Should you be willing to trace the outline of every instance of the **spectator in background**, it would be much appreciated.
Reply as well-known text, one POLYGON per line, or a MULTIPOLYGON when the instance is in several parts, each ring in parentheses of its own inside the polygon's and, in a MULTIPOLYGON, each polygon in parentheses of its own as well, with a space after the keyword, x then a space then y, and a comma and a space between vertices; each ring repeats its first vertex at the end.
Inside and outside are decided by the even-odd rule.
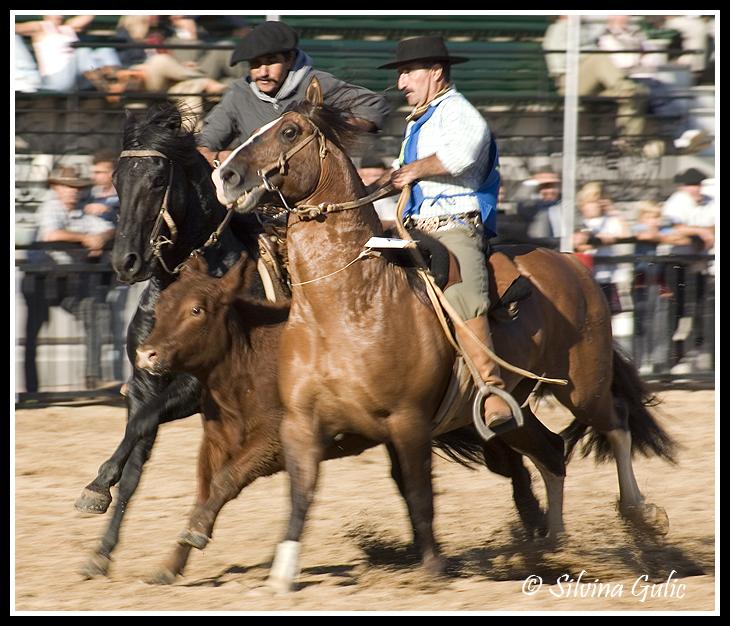
MULTIPOLYGON (((357 171, 368 193, 373 193, 378 187, 375 183, 387 172, 391 169, 386 167, 382 159, 374 155, 370 154, 365 156, 361 159, 360 166, 357 171)), ((397 216, 396 217, 397 196, 391 196, 374 201, 374 207, 383 225, 384 229, 391 229, 395 227, 397 216)))
MULTIPOLYGON (((705 328, 704 308, 706 304, 707 284, 714 271, 714 262, 701 260, 692 262, 679 262, 672 264, 667 280, 675 296, 676 304, 674 311, 674 357, 677 362, 671 372, 677 374, 686 373, 694 367, 695 359, 699 359, 702 369, 706 369, 711 361, 711 355, 705 345, 705 336, 713 330, 705 328), (685 351, 685 343, 692 337, 694 344, 689 351, 685 351)), ((672 255, 713 253, 715 244, 715 202, 711 196, 703 192, 702 184, 707 178, 706 174, 695 168, 691 168, 675 176, 674 181, 679 188, 664 202, 663 217, 670 221, 675 232, 683 238, 672 247, 672 255)))
MULTIPOLYGON (((595 259, 612 255, 616 253, 614 246, 619 239, 627 238, 631 235, 628 225, 615 209, 612 202, 604 196, 601 183, 591 182, 583 186, 577 195, 576 200, 581 216, 581 223, 578 231, 574 233, 574 248, 577 252, 592 254, 595 259)), ((630 281, 629 277, 625 276, 623 270, 614 264, 596 264, 594 266, 594 277, 604 291, 613 313, 621 312, 618 284, 630 281)))
POLYGON ((681 235, 695 240, 695 251, 709 251, 714 248, 715 226, 715 200, 702 192, 702 182, 709 177, 696 168, 691 168, 673 177, 678 188, 665 202, 663 208, 663 216, 670 220, 676 232, 681 235))
MULTIPOLYGON (((658 115, 679 116, 686 113, 684 101, 674 98, 670 88, 655 77, 656 67, 648 61, 653 55, 645 55, 641 52, 648 48, 648 40, 638 23, 633 22, 630 15, 615 15, 608 18, 605 31, 598 38, 598 48, 605 51, 617 50, 615 54, 609 55, 614 65, 622 71, 624 75, 644 86, 649 96, 648 105, 648 112, 658 115)), ((686 153, 695 153, 707 147, 712 143, 707 131, 690 128, 685 122, 678 137, 674 141, 675 147, 686 153)), ((644 150, 645 156, 660 156, 665 151, 650 143, 644 150)))
MULTIPOLYGON (((38 240, 44 242, 69 242, 81 244, 87 251, 88 257, 99 257, 105 244, 114 237, 114 227, 106 220, 96 215, 86 213, 79 208, 80 190, 91 186, 91 181, 80 176, 78 169, 70 166, 62 166, 52 173, 48 180, 50 190, 49 194, 38 210, 39 229, 38 240)), ((57 262, 66 263, 71 261, 70 257, 63 253, 54 253, 57 262)))
MULTIPOLYGON (((252 28, 245 19, 239 16, 212 15, 208 16, 198 16, 196 20, 198 26, 202 31, 201 37, 207 42, 213 42, 219 45, 225 44, 229 45, 234 44, 250 32, 252 28)), ((206 75, 219 81, 229 86, 235 81, 245 77, 247 73, 245 65, 241 63, 230 65, 230 50, 210 49, 198 61, 199 67, 206 75)))
MULTIPOLYGON (((632 298, 634 310, 634 340, 633 347, 634 361, 637 365, 641 374, 649 374, 663 370, 668 360, 668 345, 667 341, 671 292, 666 279, 666 264, 639 258, 634 266, 634 279, 632 283, 632 298)), ((683 238, 672 227, 670 222, 662 217, 661 203, 645 201, 639 204, 636 223, 631 227, 632 234, 636 237, 635 252, 637 256, 651 256, 668 253, 671 245, 681 242, 683 238)))
POLYGON ((310 58, 298 46, 298 35, 290 26, 278 21, 267 21, 257 26, 241 39, 231 57, 231 65, 247 62, 249 66, 249 76, 234 82, 219 104, 208 114, 198 138, 198 149, 211 164, 217 159, 222 161, 229 153, 227 148, 244 142, 257 129, 278 118, 289 105, 301 102, 312 79, 316 77, 320 83, 325 103, 332 105, 351 108, 351 124, 365 131, 373 132, 381 128, 390 108, 383 96, 344 82, 327 73, 314 69, 310 58))
MULTIPOLYGON (((217 45, 236 43, 232 36, 244 37, 251 29, 244 19, 237 16, 208 16, 209 20, 188 16, 173 15, 168 18, 175 33, 171 36, 165 39, 165 43, 197 44, 206 45, 213 42, 217 45), (227 37, 222 34, 213 39, 210 32, 202 24, 206 24, 219 32, 226 26, 228 27, 227 37)), ((231 50, 223 49, 171 49, 170 53, 178 60, 186 66, 198 69, 206 76, 227 85, 231 84, 234 80, 242 78, 247 74, 242 64, 230 65, 231 50)))
MULTIPOLYGON (((629 150, 631 138, 643 135, 645 124, 644 114, 649 93, 647 88, 628 79, 623 70, 615 65, 609 55, 582 53, 579 60, 578 96, 593 96, 597 95, 616 97, 618 106, 616 125, 619 138, 615 144, 622 150, 629 150)), ((546 51, 555 50, 564 51, 568 37, 567 26, 567 16, 559 16, 545 31, 543 47, 546 51)), ((565 94, 566 54, 562 53, 545 54, 549 72, 554 79, 560 93, 565 94)), ((596 41, 592 33, 586 28, 581 27, 580 49, 596 48, 596 41)))
POLYGON ((82 198, 82 208, 84 213, 97 216, 107 221, 113 227, 117 226, 120 202, 112 181, 112 176, 116 166, 117 154, 111 150, 101 150, 94 154, 92 162, 92 177, 94 184, 88 195, 82 198))
POLYGON ((94 19, 95 15, 81 15, 64 20, 64 15, 45 15, 42 20, 15 23, 15 34, 31 37, 33 49, 40 73, 42 89, 58 91, 68 91, 77 87, 78 79, 83 76, 99 91, 107 91, 110 83, 115 80, 116 72, 120 69, 121 61, 114 48, 75 48, 70 45, 79 40, 78 34, 86 28, 94 19))
POLYGON ((27 46, 22 36, 16 33, 15 36, 15 56, 14 91, 27 92, 31 93, 36 91, 41 88, 42 83, 42 79, 33 55, 27 46))
MULTIPOLYGON (((182 62, 172 54, 170 50, 156 50, 153 45, 165 43, 159 27, 158 16, 137 15, 122 17, 117 28, 117 37, 130 43, 142 43, 149 46, 131 56, 126 56, 127 61, 133 61, 127 74, 130 81, 141 80, 145 90, 153 92, 167 92, 171 94, 219 94, 226 90, 225 85, 205 75, 194 62, 182 62)), ((197 125, 203 111, 202 98, 196 95, 174 97, 173 100, 183 103, 182 110, 190 117, 189 124, 191 128, 197 125)), ((180 28, 176 42, 180 42, 179 34, 190 27, 189 19, 178 22, 180 28)), ((115 91, 122 92, 130 87, 121 80, 115 91)))
POLYGON ((558 174, 548 170, 544 170, 536 173, 532 178, 523 183, 536 191, 537 197, 518 203, 517 214, 525 224, 527 238, 531 241, 547 247, 555 248, 559 247, 561 228, 561 180, 558 174))
MULTIPOLYGON (((86 355, 86 384, 89 389, 96 388, 101 378, 101 345, 110 323, 110 314, 106 299, 113 272, 82 274, 64 272, 59 269, 44 275, 24 276, 22 287, 28 310, 25 361, 26 387, 29 392, 37 391, 38 381, 36 366, 37 337, 43 324, 49 319, 50 306, 60 306, 83 322, 85 333, 86 355)), ((38 241, 79 243, 84 251, 84 261, 98 261, 105 245, 114 235, 114 227, 104 218, 84 212, 79 207, 80 190, 91 186, 91 181, 80 176, 77 167, 63 166, 56 169, 48 179, 50 190, 47 198, 38 209, 39 217, 38 241)), ((70 251, 49 251, 45 259, 62 265, 74 262, 70 251)))

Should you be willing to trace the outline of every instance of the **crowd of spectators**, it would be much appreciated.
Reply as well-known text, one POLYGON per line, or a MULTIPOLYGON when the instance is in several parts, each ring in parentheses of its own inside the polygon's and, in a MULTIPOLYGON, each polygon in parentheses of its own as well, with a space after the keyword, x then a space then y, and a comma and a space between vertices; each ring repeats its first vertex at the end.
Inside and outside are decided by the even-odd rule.
MULTIPOLYGON (((223 16, 124 16, 118 21, 114 42, 144 44, 138 48, 74 47, 95 16, 49 16, 15 25, 15 91, 97 89, 116 99, 126 90, 166 92, 192 114, 195 127, 200 131, 203 112, 202 95, 223 94, 235 80, 247 76, 246 63, 231 63, 231 50, 159 48, 162 44, 235 43, 251 28, 242 18, 223 16)), ((714 178, 697 168, 689 168, 675 175, 676 192, 660 200, 648 199, 629 211, 614 204, 599 181, 585 183, 577 195, 573 247, 591 267, 614 312, 625 310, 627 293, 635 314, 636 353, 645 372, 658 362, 652 317, 669 298, 680 298, 672 323, 680 336, 685 317, 681 282, 688 276, 667 276, 663 264, 640 259, 657 254, 714 253, 715 233, 714 178), (606 257, 629 252, 640 256, 629 268, 606 262, 606 257)), ((636 138, 644 138, 646 115, 672 103, 655 72, 664 59, 662 49, 647 33, 647 28, 674 30, 677 39, 669 45, 682 49, 672 61, 685 66, 697 82, 703 79, 712 60, 713 41, 707 19, 701 16, 677 16, 641 20, 619 15, 583 25, 581 47, 597 54, 582 54, 579 72, 579 94, 615 96, 619 103, 616 144, 622 150, 636 138)), ((106 150, 93 156, 89 180, 80 172, 66 167, 55 170, 48 180, 48 196, 37 211, 38 242, 77 242, 89 262, 97 259, 113 237, 119 203, 111 179, 117 155, 106 150)), ((51 306, 61 306, 83 321, 88 336, 86 382, 91 389, 100 381, 100 341, 106 283, 91 293, 85 280, 68 281, 54 285, 54 300, 49 300, 36 276, 34 284, 25 280, 22 287, 29 309, 26 345, 26 376, 28 391, 38 387, 35 366, 36 339, 51 306)), ((506 197, 503 185, 500 200, 515 200, 516 210, 500 216, 500 243, 530 242, 559 249, 563 207, 560 175, 547 168, 530 174, 514 198, 506 197)), ((561 93, 564 89, 564 52, 566 37, 566 20, 559 16, 548 29, 543 42, 548 67, 561 93)), ((358 172, 369 192, 390 167, 376 151, 359 159, 358 172)), ((677 127, 675 146, 689 154, 707 147, 708 134, 686 126, 677 127)), ((374 205, 386 228, 394 223, 396 198, 385 198, 374 205)), ((41 253, 60 265, 71 261, 67 250, 41 253)), ((687 269, 703 277, 714 269, 706 263, 687 269)), ((704 283, 700 278, 696 297, 701 297, 704 283)))

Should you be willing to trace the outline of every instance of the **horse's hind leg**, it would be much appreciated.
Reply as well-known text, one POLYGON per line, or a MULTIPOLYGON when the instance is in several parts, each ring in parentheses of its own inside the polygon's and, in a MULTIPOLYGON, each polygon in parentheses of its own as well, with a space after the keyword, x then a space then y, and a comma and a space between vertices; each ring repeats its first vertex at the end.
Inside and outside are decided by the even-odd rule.
POLYGON ((627 430, 618 428, 604 433, 609 441, 616 460, 619 485, 619 510, 622 516, 641 530, 648 530, 659 535, 666 535, 669 529, 669 519, 664 509, 651 503, 647 503, 639 488, 634 472, 631 456, 632 442, 631 433, 627 430))
POLYGON ((419 438, 419 433, 409 432, 400 437, 395 436, 387 446, 392 465, 391 472, 401 494, 406 501, 413 530, 414 541, 420 552, 425 569, 432 574, 441 574, 444 570, 445 566, 434 537, 433 528, 432 454, 430 436, 428 432, 419 438))
POLYGON ((118 501, 115 505, 112 518, 102 538, 98 547, 88 561, 81 567, 80 574, 87 579, 107 575, 111 559, 111 554, 119 541, 119 530, 129 502, 138 486, 144 464, 149 458, 151 450, 156 438, 157 428, 153 432, 137 442, 128 461, 124 467, 119 485, 118 501))
POLYGON ((291 513, 284 541, 278 544, 268 579, 266 584, 275 591, 285 593, 292 590, 292 586, 299 573, 299 560, 300 540, 309 508, 313 500, 319 472, 319 465, 324 455, 324 446, 321 434, 315 431, 314 419, 306 416, 289 412, 281 424, 281 437, 285 460, 285 466, 290 478, 291 513))
POLYGON ((641 529, 662 535, 668 531, 669 523, 666 513, 662 508, 646 502, 635 476, 632 460, 632 436, 629 419, 652 419, 644 408, 640 417, 628 416, 622 419, 616 410, 615 399, 608 387, 608 383, 604 383, 604 390, 591 389, 584 393, 584 397, 589 398, 585 402, 575 401, 574 396, 566 390, 554 389, 555 396, 567 409, 571 411, 580 424, 593 424, 594 432, 591 436, 602 454, 612 453, 616 463, 619 487, 619 510, 624 517, 641 529))
POLYGON ((482 445, 484 462, 488 469, 498 474, 503 475, 511 479, 513 494, 513 500, 524 529, 528 537, 543 536, 547 534, 546 518, 532 489, 530 473, 524 464, 522 454, 512 449, 496 436, 482 445))

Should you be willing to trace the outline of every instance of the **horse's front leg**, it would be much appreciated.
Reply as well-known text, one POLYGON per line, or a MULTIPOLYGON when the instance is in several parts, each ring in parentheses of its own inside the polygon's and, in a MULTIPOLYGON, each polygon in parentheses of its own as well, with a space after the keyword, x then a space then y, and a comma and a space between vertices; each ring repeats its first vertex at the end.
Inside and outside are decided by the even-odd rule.
POLYGON ((414 541, 420 552, 423 565, 429 574, 440 575, 445 570, 445 564, 434 537, 433 528, 432 453, 431 445, 430 430, 427 423, 423 428, 413 426, 414 421, 402 419, 397 422, 391 418, 394 423, 391 429, 391 441, 387 446, 392 465, 391 473, 402 495, 406 501, 413 530, 414 541))
POLYGON ((85 487, 75 504, 76 509, 84 513, 95 514, 102 514, 106 512, 112 500, 110 488, 119 482, 128 459, 140 439, 154 437, 159 424, 187 417, 199 411, 200 384, 195 378, 188 376, 178 376, 165 388, 157 390, 135 371, 135 375, 129 385, 127 401, 128 405, 128 419, 123 440, 110 458, 101 465, 95 479, 85 487))
POLYGON ((281 427, 281 435, 286 469, 290 477, 291 514, 284 541, 278 544, 267 584, 274 591, 284 593, 291 591, 299 572, 299 562, 300 540, 309 508, 313 500, 319 472, 319 466, 324 454, 324 445, 320 433, 316 431, 312 418, 290 412, 285 417, 281 427))
POLYGON ((97 548, 87 562, 82 566, 80 573, 84 578, 89 579, 101 576, 106 576, 111 562, 111 554, 119 541, 119 532, 129 501, 136 490, 139 482, 144 464, 148 460, 156 438, 157 428, 153 432, 138 441, 128 461, 124 467, 119 485, 118 499, 109 524, 97 548))

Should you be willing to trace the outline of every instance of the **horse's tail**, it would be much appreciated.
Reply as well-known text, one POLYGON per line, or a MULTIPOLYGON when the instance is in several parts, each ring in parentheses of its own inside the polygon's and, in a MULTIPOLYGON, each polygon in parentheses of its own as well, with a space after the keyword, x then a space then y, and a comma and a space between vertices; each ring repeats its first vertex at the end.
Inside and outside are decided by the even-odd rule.
POLYGON ((505 453, 506 445, 496 437, 485 443, 474 428, 463 427, 456 430, 442 434, 433 440, 433 447, 441 451, 448 459, 472 470, 485 466, 494 473, 511 478, 513 473, 508 457, 505 453))
POLYGON ((432 443, 433 447, 443 452, 446 457, 451 460, 470 469, 477 469, 477 466, 483 466, 484 462, 483 455, 483 440, 474 432, 467 428, 461 428, 456 430, 444 433, 435 438, 432 443))
MULTIPOLYGON (((645 456, 655 455, 674 464, 676 443, 656 421, 649 408, 657 406, 660 400, 650 392, 639 376, 635 366, 615 347, 613 353, 613 380, 611 389, 617 411, 626 420, 632 439, 632 453, 637 450, 645 456)), ((569 460, 578 441, 588 432, 588 438, 583 444, 581 452, 585 458, 593 451, 597 462, 605 461, 613 456, 610 444, 606 436, 592 428, 573 420, 569 426, 560 433, 565 442, 565 461, 569 460)))

